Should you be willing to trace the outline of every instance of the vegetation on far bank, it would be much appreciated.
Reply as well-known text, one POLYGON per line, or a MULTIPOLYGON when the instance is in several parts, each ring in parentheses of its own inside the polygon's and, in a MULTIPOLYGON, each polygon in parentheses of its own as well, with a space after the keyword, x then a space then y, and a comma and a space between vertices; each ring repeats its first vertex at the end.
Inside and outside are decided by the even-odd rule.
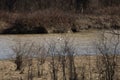
POLYGON ((74 32, 78 32, 82 30, 95 29, 106 29, 110 28, 119 29, 120 27, 120 11, 119 13, 120 5, 120 1, 118 0, 75 0, 66 1, 60 0, 51 0, 53 1, 45 0, 46 1, 42 0, 24 0, 26 1, 20 0, 0 0, 0 33, 3 34, 20 34, 39 33, 61 33, 74 32))

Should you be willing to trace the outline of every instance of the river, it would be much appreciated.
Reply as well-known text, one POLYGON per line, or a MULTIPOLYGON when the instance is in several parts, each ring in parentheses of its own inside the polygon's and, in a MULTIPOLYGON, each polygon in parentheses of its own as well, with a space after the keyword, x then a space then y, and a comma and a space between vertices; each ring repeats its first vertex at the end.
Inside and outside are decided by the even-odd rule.
POLYGON ((72 42, 76 49, 79 54, 93 54, 94 52, 93 48, 97 38, 99 37, 99 35, 97 31, 85 31, 83 32, 75 33, 59 34, 34 34, 18 35, 0 35, 0 59, 4 59, 8 58, 12 53, 13 55, 13 52, 11 48, 16 45, 16 40, 18 40, 22 42, 26 42, 26 41, 39 43, 44 44, 46 44, 47 47, 46 41, 47 42, 52 42, 53 40, 56 41, 60 38, 66 35, 70 37, 71 40, 72 38, 72 42))

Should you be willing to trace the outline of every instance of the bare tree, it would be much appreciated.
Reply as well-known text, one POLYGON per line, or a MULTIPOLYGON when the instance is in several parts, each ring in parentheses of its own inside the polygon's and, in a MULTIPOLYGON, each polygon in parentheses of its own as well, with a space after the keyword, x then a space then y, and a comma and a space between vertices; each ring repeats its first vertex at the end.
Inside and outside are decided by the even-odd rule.
POLYGON ((27 51, 27 56, 28 68, 28 80, 33 80, 33 59, 35 55, 34 52, 34 47, 32 42, 28 47, 29 47, 27 51))
POLYGON ((16 40, 16 45, 12 47, 12 49, 14 53, 13 57, 15 57, 15 63, 17 67, 16 70, 20 70, 21 72, 19 73, 23 73, 25 65, 26 67, 27 65, 26 64, 28 63, 28 80, 33 80, 33 74, 32 63, 33 65, 32 61, 34 56, 33 51, 33 43, 25 42, 19 41, 21 40, 16 40))
POLYGON ((66 57, 67 53, 66 46, 63 42, 63 46, 62 44, 61 49, 59 52, 59 60, 62 70, 62 76, 63 80, 67 80, 66 72, 67 60, 67 55, 66 57))
POLYGON ((96 43, 97 57, 97 63, 96 63, 98 71, 99 77, 97 77, 101 80, 117 80, 116 72, 117 66, 117 60, 119 52, 118 48, 119 50, 119 36, 117 36, 113 34, 107 34, 104 32, 103 31, 100 41, 98 41, 97 45, 96 43))
POLYGON ((24 60, 27 54, 25 53, 27 53, 27 49, 28 47, 26 42, 24 43, 23 43, 20 41, 16 41, 15 47, 14 45, 12 48, 12 49, 14 53, 13 55, 15 59, 15 63, 17 67, 16 66, 16 70, 22 70, 24 62, 24 60))
POLYGON ((73 45, 73 41, 74 40, 70 39, 70 37, 66 35, 67 36, 61 37, 62 39, 62 44, 61 42, 62 46, 61 44, 61 50, 59 51, 60 63, 62 67, 62 70, 63 80, 66 80, 67 79, 66 74, 66 68, 68 68, 69 74, 69 80, 77 80, 77 76, 75 63, 74 59, 75 61, 75 55, 76 51, 75 53, 75 47, 73 45))
POLYGON ((59 67, 57 59, 58 59, 58 58, 56 46, 56 42, 52 41, 49 45, 48 50, 48 54, 50 58, 49 63, 50 61, 49 67, 50 65, 51 73, 51 79, 54 80, 58 80, 58 65, 59 67))
POLYGON ((33 43, 29 42, 23 42, 19 40, 16 40, 16 45, 12 47, 13 52, 14 50, 14 55, 13 55, 15 58, 15 63, 17 66, 16 70, 20 70, 21 72, 19 73, 23 73, 25 65, 26 67, 28 62, 28 80, 33 80, 33 74, 32 63, 33 65, 32 61, 34 56, 33 51, 33 43))
POLYGON ((43 74, 43 64, 45 63, 47 55, 47 52, 44 46, 38 45, 34 47, 36 48, 34 50, 35 56, 37 60, 37 73, 38 77, 41 77, 43 74))

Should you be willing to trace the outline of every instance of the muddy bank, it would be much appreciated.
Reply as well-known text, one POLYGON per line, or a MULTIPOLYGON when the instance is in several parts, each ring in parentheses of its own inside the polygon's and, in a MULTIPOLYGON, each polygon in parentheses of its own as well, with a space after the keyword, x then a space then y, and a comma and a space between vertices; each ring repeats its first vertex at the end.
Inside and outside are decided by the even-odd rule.
POLYGON ((81 32, 83 30, 98 29, 96 30, 107 29, 120 29, 120 16, 116 16, 102 15, 103 16, 99 15, 95 16, 91 15, 75 15, 74 17, 67 14, 68 15, 63 15, 63 14, 58 17, 58 15, 53 16, 51 17, 52 16, 47 16, 47 20, 45 16, 41 18, 42 17, 37 18, 35 17, 27 18, 29 17, 25 18, 16 18, 15 21, 9 22, 11 21, 0 21, 0 33, 3 34, 40 34, 57 33, 63 33, 74 32, 72 33, 77 32, 81 32))

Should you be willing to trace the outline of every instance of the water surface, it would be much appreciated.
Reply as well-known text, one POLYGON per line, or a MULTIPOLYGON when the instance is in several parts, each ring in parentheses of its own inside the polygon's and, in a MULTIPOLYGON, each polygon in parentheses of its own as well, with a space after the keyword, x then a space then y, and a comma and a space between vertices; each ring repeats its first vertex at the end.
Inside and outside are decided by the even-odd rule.
POLYGON ((94 44, 96 41, 96 40, 99 36, 98 37, 98 32, 96 31, 89 31, 91 32, 86 31, 84 32, 76 33, 72 34, 74 33, 60 34, 37 34, 21 35, 0 35, 0 59, 4 59, 9 57, 10 54, 13 54, 13 52, 11 48, 16 45, 16 41, 20 41, 24 43, 25 42, 32 42, 30 43, 35 42, 41 44, 45 44, 47 48, 47 43, 54 41, 58 42, 59 38, 60 38, 66 35, 69 36, 72 41, 72 43, 75 47, 78 53, 80 54, 84 54, 88 53, 90 54, 94 53, 93 48, 94 44))

